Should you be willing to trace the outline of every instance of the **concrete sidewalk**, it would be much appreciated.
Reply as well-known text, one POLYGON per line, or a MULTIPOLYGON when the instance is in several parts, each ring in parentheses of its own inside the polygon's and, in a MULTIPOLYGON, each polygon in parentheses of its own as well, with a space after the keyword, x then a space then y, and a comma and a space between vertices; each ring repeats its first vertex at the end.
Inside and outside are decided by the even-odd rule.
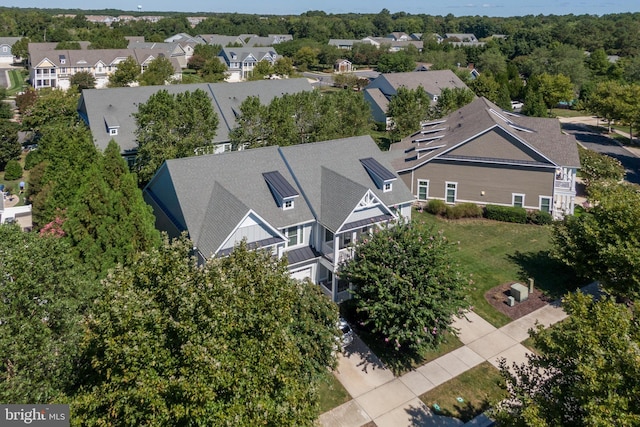
POLYGON ((382 365, 375 355, 357 338, 346 354, 340 356, 336 376, 354 399, 320 416, 319 421, 323 427, 360 427, 372 421, 377 427, 430 426, 446 427, 465 425, 461 420, 436 415, 419 399, 420 395, 486 361, 497 367, 499 359, 505 358, 508 364, 526 362, 526 354, 530 352, 520 343, 528 337, 528 330, 538 322, 546 327, 564 319, 567 315, 557 303, 545 306, 498 329, 494 327, 474 312, 467 312, 465 316, 455 320, 454 325, 459 331, 459 339, 465 345, 400 377, 394 377, 393 373, 382 365))

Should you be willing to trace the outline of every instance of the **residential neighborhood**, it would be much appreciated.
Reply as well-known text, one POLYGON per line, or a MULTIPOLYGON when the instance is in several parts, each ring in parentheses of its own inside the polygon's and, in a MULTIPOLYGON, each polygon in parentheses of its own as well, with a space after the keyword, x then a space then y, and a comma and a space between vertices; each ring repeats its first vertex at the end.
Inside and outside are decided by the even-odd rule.
POLYGON ((321 10, 285 15, 214 12, 152 12, 137 6, 137 11, 0 7, 0 353, 4 355, 0 367, 0 421, 61 407, 70 425, 275 425, 377 427, 394 426, 637 425, 640 419, 640 375, 638 370, 640 269, 640 49, 640 12, 524 16, 433 16, 419 12, 339 13, 321 10))

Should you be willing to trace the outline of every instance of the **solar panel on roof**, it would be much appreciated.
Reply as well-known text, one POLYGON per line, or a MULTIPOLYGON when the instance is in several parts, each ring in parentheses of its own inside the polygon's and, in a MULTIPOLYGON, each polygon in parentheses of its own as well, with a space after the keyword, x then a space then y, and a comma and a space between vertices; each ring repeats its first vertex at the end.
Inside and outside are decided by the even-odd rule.
POLYGON ((282 199, 294 197, 300 195, 297 191, 282 175, 279 171, 273 171, 262 173, 265 180, 272 190, 276 192, 282 199))
POLYGON ((363 165, 369 172, 374 174, 382 180, 385 181, 391 180, 395 180, 396 176, 382 165, 378 161, 373 158, 366 158, 364 159, 360 159, 360 161, 363 165))

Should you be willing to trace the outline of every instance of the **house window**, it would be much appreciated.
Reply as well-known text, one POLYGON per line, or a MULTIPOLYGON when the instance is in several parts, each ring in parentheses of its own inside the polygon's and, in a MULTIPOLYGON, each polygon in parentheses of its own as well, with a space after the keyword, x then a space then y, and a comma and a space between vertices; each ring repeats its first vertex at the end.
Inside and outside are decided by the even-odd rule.
POLYGON ((298 227, 291 227, 286 230, 286 235, 288 239, 287 247, 288 246, 295 246, 299 244, 300 243, 299 238, 298 227))
POLYGON ((514 193, 513 195, 512 193, 512 205, 515 207, 523 207, 525 195, 523 194, 518 194, 514 193))
POLYGON ((455 203, 457 196, 457 183, 453 182, 447 182, 446 185, 446 202, 451 204, 455 203))
POLYGON ((324 241, 327 242, 333 242, 334 238, 334 234, 329 229, 325 229, 324 237, 324 241))
POLYGON ((551 198, 549 197, 540 197, 540 211, 551 213, 551 198))
POLYGON ((418 200, 426 200, 428 199, 428 195, 429 181, 427 180, 418 180, 418 200))
POLYGON ((383 192, 390 192, 392 189, 392 183, 384 183, 383 190, 383 192))
POLYGON ((283 210, 285 210, 292 209, 294 206, 294 201, 290 199, 291 200, 285 200, 283 203, 283 210))
POLYGON ((118 133, 118 132, 117 128, 113 128, 109 129, 109 134, 112 135, 117 135, 118 133))

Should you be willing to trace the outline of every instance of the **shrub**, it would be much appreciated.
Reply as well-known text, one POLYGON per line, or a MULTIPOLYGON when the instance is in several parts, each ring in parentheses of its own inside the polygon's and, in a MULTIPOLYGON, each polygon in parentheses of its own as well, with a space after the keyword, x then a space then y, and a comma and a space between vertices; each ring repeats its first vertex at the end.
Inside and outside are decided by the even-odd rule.
POLYGON ((22 168, 17 160, 10 160, 7 164, 5 170, 5 180, 14 180, 19 179, 22 175, 22 168))
POLYGON ((29 170, 33 168, 35 166, 42 161, 41 151, 37 150, 32 150, 30 151, 29 151, 25 158, 25 161, 24 170, 29 170))
POLYGON ((430 213, 436 215, 444 215, 447 211, 447 206, 443 200, 433 199, 428 201, 427 205, 425 210, 430 213))
POLYGON ((487 219, 506 222, 521 223, 527 223, 527 213, 525 209, 521 207, 502 206, 492 205, 487 205, 485 208, 485 215, 487 219))
POLYGON ((553 219, 550 213, 542 211, 537 210, 535 211, 531 211, 527 213, 528 222, 538 225, 546 225, 552 223, 553 219))
POLYGON ((451 207, 447 207, 445 214, 447 218, 451 219, 468 218, 475 218, 482 217, 483 212, 482 208, 477 205, 473 203, 462 203, 451 207))

